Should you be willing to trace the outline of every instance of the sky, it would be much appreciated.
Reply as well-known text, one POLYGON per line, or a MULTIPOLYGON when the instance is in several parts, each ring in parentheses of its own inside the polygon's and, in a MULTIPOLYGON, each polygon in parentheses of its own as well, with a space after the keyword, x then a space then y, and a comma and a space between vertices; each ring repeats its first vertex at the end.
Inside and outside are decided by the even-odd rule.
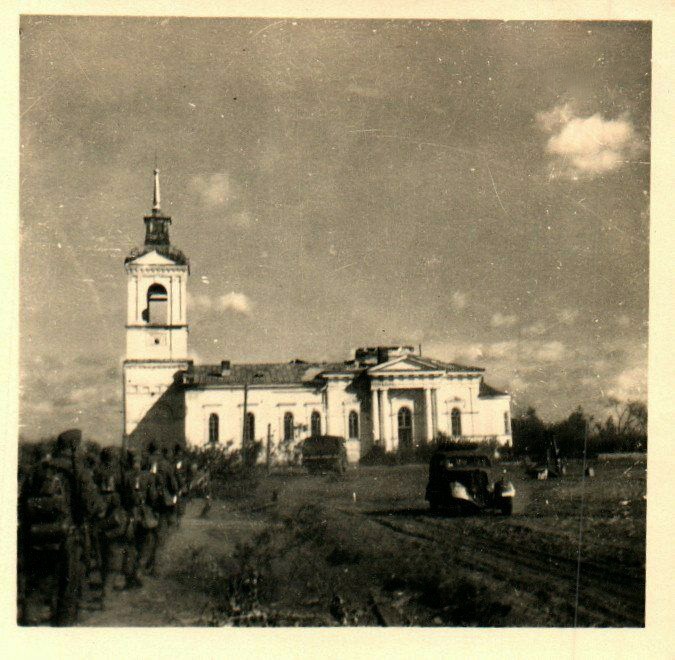
POLYGON ((649 252, 650 27, 649 23, 120 18, 31 16, 21 20, 20 433, 29 439, 48 435, 74 424, 102 443, 121 441, 121 395, 126 295, 124 257, 144 240, 143 216, 152 206, 152 168, 158 159, 164 212, 172 216, 171 239, 190 258, 189 309, 191 355, 197 362, 349 359, 357 346, 421 343, 423 355, 486 368, 486 382, 512 392, 514 414, 532 405, 546 421, 564 418, 579 405, 602 419, 609 398, 646 400, 649 252))

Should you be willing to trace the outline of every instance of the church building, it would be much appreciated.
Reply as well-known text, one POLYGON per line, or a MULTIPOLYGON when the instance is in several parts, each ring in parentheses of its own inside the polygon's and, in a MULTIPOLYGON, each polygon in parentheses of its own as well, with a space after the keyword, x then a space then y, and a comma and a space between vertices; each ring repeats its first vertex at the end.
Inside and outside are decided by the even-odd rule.
POLYGON ((406 451, 432 440, 439 434, 476 441, 495 440, 502 445, 511 445, 510 395, 486 385, 482 368, 445 362, 420 355, 410 346, 383 346, 360 348, 343 362, 307 362, 297 359, 279 363, 232 363, 226 359, 215 365, 198 365, 188 358, 187 284, 190 264, 182 252, 170 244, 169 231, 172 219, 161 212, 158 170, 155 170, 153 208, 145 218, 145 239, 143 247, 132 251, 125 261, 127 286, 126 356, 123 377, 124 441, 130 446, 187 444, 193 446, 215 444, 237 448, 257 441, 270 450, 273 460, 291 460, 301 440, 311 435, 327 434, 345 437, 350 462, 356 462, 377 444, 389 452, 406 451))

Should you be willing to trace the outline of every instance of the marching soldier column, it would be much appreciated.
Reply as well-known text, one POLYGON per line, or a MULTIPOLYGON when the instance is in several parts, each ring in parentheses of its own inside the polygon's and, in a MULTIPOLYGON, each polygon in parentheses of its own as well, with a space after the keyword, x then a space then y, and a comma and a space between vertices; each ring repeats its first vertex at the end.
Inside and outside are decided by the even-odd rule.
POLYGON ((20 468, 18 544, 18 622, 22 625, 43 624, 45 616, 36 615, 36 608, 49 609, 49 620, 54 626, 74 625, 85 593, 102 609, 111 590, 142 588, 144 575, 155 575, 158 555, 172 527, 176 527, 185 509, 184 501, 189 495, 190 471, 197 472, 198 464, 190 462, 182 447, 161 451, 151 443, 143 453, 116 447, 97 448, 93 443, 83 448, 81 431, 73 428, 60 434, 51 448, 45 448, 20 468))

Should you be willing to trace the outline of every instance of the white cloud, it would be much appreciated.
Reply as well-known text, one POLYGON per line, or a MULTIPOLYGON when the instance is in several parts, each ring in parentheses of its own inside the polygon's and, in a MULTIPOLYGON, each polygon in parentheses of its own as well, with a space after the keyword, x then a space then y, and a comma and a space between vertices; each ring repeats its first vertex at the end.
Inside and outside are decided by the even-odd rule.
POLYGON ((76 404, 91 401, 95 401, 102 398, 102 391, 104 388, 98 385, 96 386, 86 386, 72 389, 70 395, 71 402, 76 404))
POLYGON ((565 105, 555 107, 547 112, 538 112, 536 118, 543 131, 552 132, 567 124, 574 116, 569 104, 563 104, 565 105))
POLYGON ((607 394, 621 401, 634 400, 646 400, 647 396, 647 366, 645 364, 628 367, 620 372, 613 380, 612 386, 608 389, 607 394))
POLYGON ((491 326, 496 328, 501 327, 511 327, 516 324, 518 319, 516 315, 505 315, 497 311, 492 317, 490 322, 491 326))
POLYGON ((643 150, 644 146, 637 134, 630 120, 626 116, 616 119, 605 119, 599 113, 585 117, 577 116, 568 104, 537 114, 537 120, 542 130, 550 134, 546 147, 547 152, 553 156, 553 167, 558 169, 558 174, 575 180, 581 177, 592 178, 600 174, 617 169, 627 160, 643 150))
POLYGON ((476 343, 452 342, 429 342, 423 345, 425 354, 444 361, 451 362, 472 362, 483 358, 483 345, 476 343))
POLYGON ((52 402, 47 400, 42 400, 30 403, 25 407, 29 408, 30 412, 34 414, 51 414, 54 410, 54 406, 52 402))
POLYGON ((518 351, 518 343, 512 340, 512 341, 493 342, 484 346, 482 351, 483 355, 486 359, 501 359, 508 356, 513 355, 518 351))
POLYGON ((210 207, 223 207, 228 205, 230 201, 236 197, 234 185, 229 175, 224 172, 201 176, 197 176, 192 179, 192 183, 193 187, 201 197, 203 203, 210 207))
POLYGON ((252 312, 253 304, 249 297, 245 293, 231 291, 231 292, 216 298, 207 294, 188 294, 188 307, 196 311, 210 312, 214 310, 229 311, 241 314, 248 315, 252 312))
POLYGON ((224 310, 227 310, 246 315, 249 315, 252 311, 252 302, 246 294, 234 291, 220 297, 219 302, 219 307, 224 310))
POLYGON ((468 303, 468 298, 467 294, 459 291, 455 291, 452 295, 452 305, 456 310, 460 310, 465 309, 468 303))
POLYGON ((566 325, 573 325, 579 315, 579 311, 568 308, 566 308, 557 312, 557 317, 560 322, 566 325))
POLYGON ((188 294, 187 304, 189 309, 199 311, 208 311, 214 308, 214 300, 207 294, 188 294))
POLYGON ((527 336, 539 336, 545 333, 547 329, 543 322, 540 321, 531 325, 524 327, 523 330, 523 334, 527 336))
POLYGON ((535 354, 536 359, 546 362, 555 362, 560 360, 564 357, 566 352, 565 345, 559 341, 553 341, 549 342, 546 342, 536 349, 535 354))
POLYGON ((253 219, 249 211, 244 210, 233 214, 228 218, 228 224, 238 228, 243 229, 250 227, 253 221, 253 219))

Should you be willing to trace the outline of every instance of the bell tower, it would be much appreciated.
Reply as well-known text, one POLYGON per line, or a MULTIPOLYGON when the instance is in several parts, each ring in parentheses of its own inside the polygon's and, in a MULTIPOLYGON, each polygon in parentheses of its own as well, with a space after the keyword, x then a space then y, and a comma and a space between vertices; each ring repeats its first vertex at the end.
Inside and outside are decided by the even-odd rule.
POLYGON ((132 445, 182 441, 177 435, 184 435, 184 428, 179 428, 176 409, 178 392, 173 392, 176 373, 188 368, 187 280, 189 275, 189 264, 182 252, 170 244, 169 232, 171 217, 162 213, 160 203, 159 171, 154 169, 153 210, 144 217, 145 239, 143 247, 132 251, 125 261, 127 280, 126 351, 124 365, 124 439, 132 445))

